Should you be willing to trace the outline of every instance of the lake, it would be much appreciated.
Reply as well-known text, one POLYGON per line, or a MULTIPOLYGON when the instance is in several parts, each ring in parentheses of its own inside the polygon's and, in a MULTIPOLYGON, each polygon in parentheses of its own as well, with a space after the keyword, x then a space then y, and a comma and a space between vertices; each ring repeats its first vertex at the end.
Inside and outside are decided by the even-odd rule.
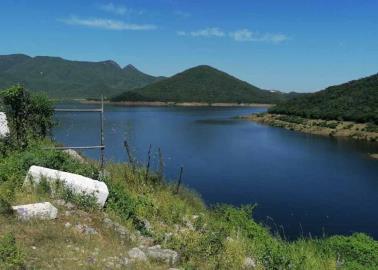
MULTIPOLYGON (((235 205, 248 204, 257 204, 254 214, 255 219, 266 224, 288 238, 294 238, 301 235, 319 236, 337 234, 350 234, 354 232, 366 232, 378 240, 378 160, 369 159, 367 152, 378 152, 377 144, 305 134, 267 126, 242 120, 236 120, 231 117, 266 111, 262 108, 234 107, 209 108, 205 107, 126 107, 105 105, 105 129, 106 159, 119 162, 127 160, 127 155, 122 143, 126 138, 139 162, 146 163, 149 145, 152 144, 153 156, 152 166, 156 169, 159 163, 157 149, 161 148, 165 163, 165 173, 168 179, 174 180, 178 177, 180 165, 184 167, 183 183, 197 191, 208 204, 227 203, 235 205)), ((68 146, 99 145, 99 117, 94 113, 57 113, 56 117, 59 122, 53 133, 57 141, 68 146)), ((69 107, 91 108, 97 105, 83 105, 73 103, 59 105, 59 107, 69 107)), ((83 153, 92 158, 99 158, 98 150, 88 150, 83 153)))

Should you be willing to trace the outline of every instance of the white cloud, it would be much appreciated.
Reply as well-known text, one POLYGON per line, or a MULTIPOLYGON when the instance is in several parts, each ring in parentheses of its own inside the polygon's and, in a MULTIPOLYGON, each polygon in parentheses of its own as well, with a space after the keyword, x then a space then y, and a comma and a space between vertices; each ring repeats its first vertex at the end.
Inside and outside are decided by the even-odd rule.
MULTIPOLYGON (((254 32, 246 28, 227 33, 229 37, 238 42, 261 42, 280 43, 285 41, 289 39, 286 35, 277 33, 276 34, 268 33, 262 33, 254 32)), ((211 28, 207 28, 191 32, 179 31, 176 32, 178 36, 204 37, 226 37, 226 32, 219 28, 215 27, 211 28)))
POLYGON ((85 19, 73 16, 72 17, 65 19, 59 20, 65 23, 71 25, 79 25, 93 28, 97 28, 111 30, 132 30, 136 31, 143 30, 152 30, 157 29, 157 26, 152 24, 140 24, 126 23, 122 21, 100 18, 93 18, 85 19))
POLYGON ((181 36, 185 36, 188 34, 184 31, 177 31, 177 35, 181 36))
POLYGON ((128 10, 126 7, 122 6, 117 6, 112 3, 107 3, 109 4, 100 5, 99 7, 101 10, 109 12, 120 15, 124 15, 128 10))
POLYGON ((141 15, 145 12, 142 10, 137 10, 123 6, 119 6, 115 5, 112 3, 107 3, 109 4, 99 5, 98 8, 104 11, 112 13, 118 15, 130 15, 134 14, 139 15, 141 15))
POLYGON ((266 33, 262 34, 255 32, 253 32, 247 29, 241 29, 236 31, 228 33, 230 34, 228 35, 236 41, 241 42, 248 42, 246 41, 255 42, 266 42, 279 43, 285 41, 289 39, 286 35, 282 34, 276 34, 266 33))
POLYGON ((225 35, 225 33, 221 30, 218 28, 215 27, 211 28, 207 28, 195 31, 190 32, 180 31, 177 32, 177 35, 182 36, 202 37, 224 37, 225 35))
POLYGON ((252 41, 254 36, 253 32, 252 32, 247 29, 242 29, 234 32, 230 32, 229 35, 236 41, 242 42, 245 41, 252 41))

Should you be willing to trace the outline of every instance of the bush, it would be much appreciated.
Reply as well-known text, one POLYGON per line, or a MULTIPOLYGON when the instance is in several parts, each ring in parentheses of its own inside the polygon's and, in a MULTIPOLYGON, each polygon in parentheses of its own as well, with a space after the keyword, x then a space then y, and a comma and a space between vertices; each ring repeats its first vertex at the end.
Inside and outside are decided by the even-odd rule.
POLYGON ((53 126, 53 103, 48 99, 46 95, 39 95, 41 94, 30 95, 22 86, 18 85, 0 92, 0 97, 4 107, 8 120, 10 128, 12 134, 10 143, 14 144, 17 148, 27 148, 30 139, 36 139, 43 138, 50 134, 51 129, 53 126))
POLYGON ((347 269, 378 269, 378 242, 372 238, 364 234, 360 233, 356 233, 351 236, 335 236, 331 237, 325 241, 325 247, 332 252, 334 252, 337 257, 339 257, 339 260, 344 261, 347 269))
POLYGON ((16 244, 16 240, 13 234, 9 233, 5 235, 0 239, 0 263, 1 269, 23 269, 24 267, 24 255, 19 249, 16 244))
POLYGON ((11 216, 13 214, 13 210, 10 203, 6 200, 4 198, 0 198, 0 215, 5 216, 11 216))

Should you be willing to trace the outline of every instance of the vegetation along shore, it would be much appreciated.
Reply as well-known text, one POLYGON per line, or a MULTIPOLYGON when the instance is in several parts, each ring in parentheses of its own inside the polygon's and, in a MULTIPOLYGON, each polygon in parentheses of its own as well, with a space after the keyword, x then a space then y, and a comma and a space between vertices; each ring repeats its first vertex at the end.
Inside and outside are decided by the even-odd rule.
POLYGON ((319 135, 323 135, 337 137, 346 137, 361 140, 365 140, 373 142, 378 141, 378 126, 370 123, 360 123, 348 121, 313 119, 309 119, 298 116, 294 116, 279 114, 264 113, 262 114, 255 114, 247 116, 241 118, 254 121, 260 123, 271 125, 271 126, 284 128, 290 130, 319 135))
POLYGON ((371 141, 378 141, 378 73, 371 76, 339 85, 329 87, 321 91, 296 97, 292 99, 279 103, 268 110, 268 113, 248 116, 244 118, 254 121, 288 129, 307 133, 340 137, 347 137, 355 139, 371 141))
MULTIPOLYGON (((172 102, 150 101, 151 102, 145 101, 104 101, 104 104, 108 104, 122 106, 149 106, 153 107, 166 106, 191 107, 253 107, 268 108, 273 106, 273 104, 251 103, 216 103, 194 102, 172 102)), ((83 104, 101 104, 101 101, 97 100, 84 100, 80 99, 79 102, 83 104)))
POLYGON ((317 239, 304 236, 290 242, 271 232, 269 228, 255 222, 253 218, 253 206, 234 207, 228 205, 206 206, 195 192, 164 180, 162 166, 158 172, 149 172, 148 166, 138 165, 132 158, 125 164, 107 164, 103 174, 96 161, 79 159, 70 153, 54 150, 55 143, 48 136, 52 126, 52 104, 46 97, 31 95, 18 86, 1 92, 2 107, 9 120, 10 134, 0 140, 0 269, 7 269, 121 269, 167 269, 171 267, 178 269, 376 269, 378 265, 378 242, 365 234, 357 233, 350 236, 335 236, 317 239), (109 189, 109 195, 104 208, 100 209, 90 195, 76 195, 69 189, 55 190, 44 181, 32 189, 23 185, 27 171, 31 165, 36 165, 77 174, 103 181, 109 189), (17 218, 10 206, 45 201, 50 202, 58 208, 58 217, 53 220, 38 220, 22 221, 17 218))

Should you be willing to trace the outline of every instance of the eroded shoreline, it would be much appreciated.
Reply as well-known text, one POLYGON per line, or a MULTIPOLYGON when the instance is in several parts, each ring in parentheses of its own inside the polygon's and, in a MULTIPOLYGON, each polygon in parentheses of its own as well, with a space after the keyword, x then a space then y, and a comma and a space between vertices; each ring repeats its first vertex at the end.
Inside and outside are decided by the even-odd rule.
MULTIPOLYGON (((268 125, 311 134, 336 137, 341 137, 350 138, 372 142, 378 142, 378 131, 376 130, 377 126, 366 123, 359 123, 348 121, 325 120, 317 119, 308 119, 296 116, 292 116, 276 114, 262 113, 264 114, 255 114, 240 117, 240 118, 268 125)), ((377 155, 373 154, 373 158, 377 155)))

